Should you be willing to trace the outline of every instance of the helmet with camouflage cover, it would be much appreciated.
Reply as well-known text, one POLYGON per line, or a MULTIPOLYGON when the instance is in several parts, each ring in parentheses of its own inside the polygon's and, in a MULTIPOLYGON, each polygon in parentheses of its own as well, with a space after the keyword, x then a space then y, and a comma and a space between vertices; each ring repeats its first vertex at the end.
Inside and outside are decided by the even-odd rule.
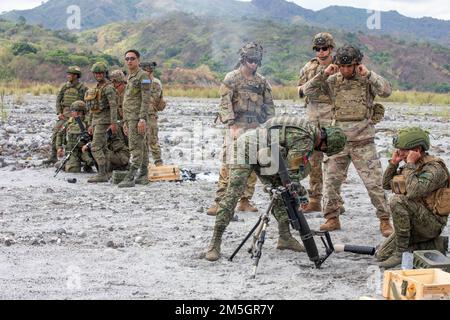
POLYGON ((142 62, 141 64, 140 62, 140 67, 145 70, 145 69, 149 69, 154 70, 157 65, 157 63, 155 62, 142 62))
POLYGON ((395 148, 400 149, 412 149, 418 146, 422 146, 425 151, 430 148, 430 143, 429 132, 425 131, 419 127, 409 127, 407 128, 403 128, 398 130, 397 134, 393 137, 393 144, 395 148))
POLYGON ((78 100, 71 104, 70 110, 73 111, 80 111, 85 112, 86 110, 86 105, 84 101, 78 100))
POLYGON ((105 73, 109 70, 108 69, 107 65, 103 62, 97 62, 92 66, 91 71, 91 72, 96 73, 105 73))
POLYGON ((330 33, 324 32, 322 32, 317 34, 313 37, 312 44, 312 49, 323 47, 335 47, 335 43, 333 37, 330 33))
POLYGON ((240 56, 240 62, 243 63, 248 59, 256 60, 259 67, 261 64, 263 53, 263 47, 259 44, 254 42, 250 42, 243 46, 238 52, 240 56))
POLYGON ((341 128, 335 126, 331 126, 329 127, 325 127, 321 129, 322 133, 325 132, 325 136, 322 136, 322 139, 325 139, 327 144, 327 148, 325 152, 327 156, 331 156, 340 152, 344 149, 347 141, 347 138, 344 132, 341 128))
POLYGON ((111 81, 118 82, 125 82, 125 75, 122 70, 118 69, 111 72, 110 77, 111 81))
POLYGON ((349 45, 345 45, 342 47, 338 48, 337 52, 336 53, 336 59, 335 63, 338 65, 349 65, 358 64, 362 61, 363 55, 359 49, 353 46, 349 45))
POLYGON ((71 74, 75 74, 79 76, 77 77, 81 77, 81 75, 82 75, 80 67, 76 66, 69 66, 66 72, 66 73, 71 74))

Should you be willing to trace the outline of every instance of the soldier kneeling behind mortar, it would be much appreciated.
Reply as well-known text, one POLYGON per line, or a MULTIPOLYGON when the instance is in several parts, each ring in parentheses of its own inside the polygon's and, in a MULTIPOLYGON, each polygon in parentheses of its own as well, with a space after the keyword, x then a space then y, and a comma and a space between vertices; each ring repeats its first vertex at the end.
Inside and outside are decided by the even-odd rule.
MULTIPOLYGON (((77 143, 82 133, 80 127, 75 120, 75 117, 80 117, 86 129, 88 127, 85 119, 86 107, 85 103, 79 100, 72 103, 70 107, 71 112, 71 116, 57 134, 56 139, 57 154, 60 158, 64 157, 65 152, 73 149, 77 143)), ((87 153, 83 153, 82 149, 87 143, 83 141, 78 144, 77 148, 75 148, 67 161, 63 170, 70 173, 80 173, 82 165, 84 172, 92 172, 92 166, 94 166, 94 159, 87 153)), ((58 163, 55 165, 59 166, 58 163)))
MULTIPOLYGON (((263 155, 270 148, 262 149, 259 139, 267 138, 265 146, 278 145, 282 151, 283 157, 287 160, 290 178, 299 185, 298 195, 299 194, 303 209, 308 205, 307 190, 298 183, 310 173, 309 159, 315 150, 320 150, 330 156, 343 150, 346 142, 346 136, 340 128, 334 127, 320 128, 310 124, 305 120, 299 117, 287 116, 279 116, 271 119, 264 124, 264 128, 250 130, 238 138, 234 145, 236 151, 238 146, 245 148, 236 152, 244 151, 245 164, 231 164, 228 187, 224 196, 219 203, 212 239, 206 253, 206 260, 215 261, 219 259, 221 242, 224 231, 234 214, 234 209, 239 199, 245 191, 246 181, 253 171, 257 174, 262 183, 274 187, 281 186, 281 181, 277 172, 270 172, 265 169, 263 155), (272 131, 279 129, 279 141, 269 141, 272 131), (252 164, 250 159, 256 158, 255 151, 258 155, 258 160, 256 164, 252 164)), ((275 204, 272 213, 278 221, 279 238, 277 248, 281 250, 286 249, 299 252, 304 251, 304 247, 291 235, 287 213, 282 201, 278 200, 275 204)))
POLYGON ((429 133, 418 127, 400 129, 392 142, 396 149, 383 176, 383 187, 387 190, 391 190, 395 193, 390 201, 390 205, 395 231, 380 247, 376 255, 381 267, 391 268, 401 263, 403 252, 418 250, 434 249, 446 253, 449 238, 440 236, 446 225, 450 211, 450 174, 443 160, 437 157, 430 155, 426 152, 430 147, 429 133), (403 160, 406 164, 399 169, 399 165, 403 160), (439 208, 438 204, 448 207, 439 208))

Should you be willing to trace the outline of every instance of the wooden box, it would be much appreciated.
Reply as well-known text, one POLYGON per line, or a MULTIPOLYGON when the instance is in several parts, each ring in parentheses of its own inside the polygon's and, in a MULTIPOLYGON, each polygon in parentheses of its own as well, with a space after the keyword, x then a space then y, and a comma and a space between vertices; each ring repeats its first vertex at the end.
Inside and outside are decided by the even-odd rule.
POLYGON ((387 299, 408 300, 435 299, 450 299, 450 274, 439 269, 415 269, 413 270, 401 270, 385 271, 383 285, 383 297, 387 299))
POLYGON ((148 169, 149 173, 148 175, 149 179, 149 181, 153 182, 160 181, 181 181, 182 179, 181 180, 180 170, 178 166, 172 165, 165 165, 159 166, 149 165, 148 169))

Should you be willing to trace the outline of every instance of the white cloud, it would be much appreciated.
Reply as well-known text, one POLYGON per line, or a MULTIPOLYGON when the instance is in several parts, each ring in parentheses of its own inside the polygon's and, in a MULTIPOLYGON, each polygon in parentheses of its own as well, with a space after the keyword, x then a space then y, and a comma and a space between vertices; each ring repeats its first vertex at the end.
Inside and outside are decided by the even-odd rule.
POLYGON ((42 2, 46 2, 48 0, 42 1, 44 0, 27 0, 9 1, 3 0, 1 1, 0 2, 0 12, 2 12, 14 10, 21 10, 30 9, 39 6, 42 2))

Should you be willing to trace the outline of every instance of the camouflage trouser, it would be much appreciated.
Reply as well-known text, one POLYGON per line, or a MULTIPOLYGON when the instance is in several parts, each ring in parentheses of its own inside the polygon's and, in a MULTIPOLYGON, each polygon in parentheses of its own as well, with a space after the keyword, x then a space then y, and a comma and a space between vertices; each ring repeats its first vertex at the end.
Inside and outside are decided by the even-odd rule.
POLYGON ((63 128, 67 120, 67 118, 65 118, 61 120, 58 119, 52 131, 52 135, 51 140, 52 138, 51 145, 51 154, 55 156, 56 158, 57 148, 56 144, 57 136, 58 132, 63 128))
POLYGON ((308 191, 309 197, 316 199, 320 202, 322 198, 323 193, 322 188, 323 190, 323 176, 322 171, 323 153, 318 151, 314 151, 311 158, 309 160, 311 167, 309 183, 310 187, 308 191))
POLYGON ((159 144, 158 137, 158 129, 157 116, 154 116, 150 115, 149 117, 149 121, 147 129, 147 133, 148 145, 150 151, 152 155, 153 160, 155 164, 162 161, 161 154, 161 148, 159 144))
MULTIPOLYGON (((218 187, 216 193, 215 203, 219 203, 224 196, 226 192, 229 181, 230 165, 222 164, 219 174, 218 187)), ((252 172, 245 183, 245 187, 244 192, 242 198, 246 198, 250 200, 254 193, 257 180, 257 176, 255 172, 252 172)))
MULTIPOLYGON (((234 215, 234 210, 240 197, 245 193, 246 183, 251 175, 255 173, 256 166, 244 165, 231 165, 228 186, 223 197, 218 204, 218 209, 214 227, 220 230, 225 230, 234 215)), ((278 223, 288 222, 288 216, 284 205, 281 200, 276 200, 272 212, 278 223)), ((266 185, 279 186, 281 182, 278 176, 258 175, 262 183, 266 185)))
POLYGON ((446 226, 448 217, 440 216, 433 213, 419 201, 407 199, 405 195, 396 195, 390 200, 390 205, 395 231, 381 246, 377 253, 377 259, 382 260, 386 259, 395 252, 400 252, 418 250, 424 250, 433 249, 443 251, 443 241, 439 236, 446 226))
MULTIPOLYGON (((94 161, 87 151, 86 153, 81 152, 82 147, 81 145, 75 149, 71 155, 66 163, 64 168, 65 172, 74 173, 82 172, 81 171, 81 167, 82 163, 85 163, 85 165, 90 166, 94 166, 94 161)), ((66 148, 66 152, 67 152, 72 149, 74 145, 70 146, 71 145, 67 145, 66 148)))
POLYGON ((376 209, 377 218, 389 218, 390 215, 385 194, 382 185, 382 166, 377 154, 376 148, 374 142, 361 145, 349 142, 346 146, 344 150, 338 154, 324 159, 325 173, 325 179, 324 206, 323 210, 325 218, 328 219, 339 216, 341 207, 343 207, 343 200, 341 196, 341 185, 346 179, 350 163, 353 163, 369 194, 371 202, 376 209))
POLYGON ((125 170, 128 165, 130 157, 130 153, 128 147, 125 142, 124 135, 120 129, 117 134, 112 136, 108 141, 107 160, 107 171, 109 172, 115 170, 125 170))
POLYGON ((131 168, 136 169, 136 170, 142 167, 147 167, 149 162, 148 153, 148 147, 146 139, 146 134, 142 135, 138 133, 138 120, 132 120, 127 122, 128 131, 129 149, 131 156, 131 162, 130 164, 131 168))
POLYGON ((106 166, 107 141, 106 131, 110 125, 108 124, 96 124, 93 131, 92 146, 92 154, 95 160, 99 166, 106 166))

